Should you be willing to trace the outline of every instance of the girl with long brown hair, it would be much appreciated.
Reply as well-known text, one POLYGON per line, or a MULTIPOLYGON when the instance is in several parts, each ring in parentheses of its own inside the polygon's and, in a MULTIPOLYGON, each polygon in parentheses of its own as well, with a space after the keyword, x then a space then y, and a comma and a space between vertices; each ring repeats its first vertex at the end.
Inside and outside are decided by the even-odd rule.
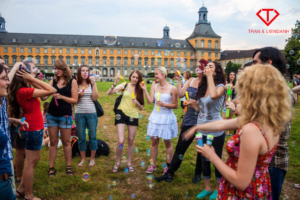
POLYGON ((20 130, 20 134, 25 142, 25 150, 26 154, 25 163, 22 176, 21 181, 16 193, 17 197, 25 197, 25 199, 34 199, 32 191, 33 181, 34 168, 39 160, 42 145, 43 137, 43 119, 40 106, 40 102, 38 98, 44 97, 52 94, 56 92, 56 89, 46 83, 35 78, 34 77, 31 71, 34 65, 34 63, 30 61, 26 61, 17 72, 17 76, 15 76, 9 87, 9 94, 8 96, 10 112, 9 116, 19 118, 24 116, 30 127, 25 129, 20 130), (35 88, 31 88, 31 85, 38 85, 40 89, 35 88))
POLYGON ((46 116, 47 121, 47 125, 49 133, 50 142, 49 155, 49 169, 48 176, 51 177, 55 175, 56 171, 54 167, 55 160, 56 158, 58 141, 59 137, 58 133, 60 132, 67 166, 66 167, 66 173, 71 176, 74 174, 71 168, 71 147, 70 143, 71 129, 73 122, 72 115, 72 111, 71 104, 77 103, 78 99, 78 86, 76 80, 72 78, 69 66, 67 64, 64 60, 57 60, 54 64, 55 74, 54 79, 49 82, 50 85, 54 87, 57 91, 54 95, 50 103, 48 112, 46 116))
POLYGON ((113 173, 117 173, 119 169, 121 157, 125 140, 125 129, 127 124, 128 132, 128 151, 127 166, 130 172, 133 172, 134 170, 131 163, 134 150, 134 142, 135 136, 137 129, 139 117, 138 111, 142 110, 144 106, 144 102, 143 91, 140 84, 143 81, 141 72, 137 70, 133 70, 129 77, 130 84, 125 82, 117 86, 116 86, 120 79, 120 75, 117 75, 114 84, 110 88, 107 93, 109 95, 119 92, 123 91, 123 95, 120 104, 117 109, 115 113, 115 124, 117 128, 118 138, 118 144, 116 150, 117 157, 116 158, 116 163, 113 168, 113 173))

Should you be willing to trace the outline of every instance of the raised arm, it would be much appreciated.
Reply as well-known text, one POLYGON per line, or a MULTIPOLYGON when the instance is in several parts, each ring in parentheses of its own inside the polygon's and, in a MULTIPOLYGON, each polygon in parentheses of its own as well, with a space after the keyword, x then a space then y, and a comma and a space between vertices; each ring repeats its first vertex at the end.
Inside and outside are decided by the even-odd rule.
POLYGON ((207 78, 208 86, 208 91, 211 98, 214 99, 218 98, 223 95, 225 91, 224 87, 220 87, 216 88, 213 77, 213 73, 209 67, 206 67, 205 70, 205 74, 207 78))
POLYGON ((91 79, 92 89, 92 97, 93 101, 96 101, 98 98, 98 92, 97 85, 94 79, 91 79))
POLYGON ((151 105, 152 104, 154 100, 155 87, 156 85, 154 81, 151 86, 150 92, 150 96, 148 93, 147 88, 145 84, 140 84, 140 85, 143 90, 144 96, 146 99, 149 105, 151 105))
POLYGON ((21 66, 25 68, 25 66, 22 62, 19 62, 15 63, 13 67, 9 73, 8 74, 8 78, 11 83, 16 73, 19 69, 20 65, 21 66))
POLYGON ((116 86, 118 83, 120 79, 120 75, 118 73, 117 76, 116 76, 114 84, 111 86, 107 92, 108 96, 109 95, 116 93, 116 92, 121 90, 124 89, 124 84, 121 84, 116 87, 116 86))
POLYGON ((185 92, 186 92, 189 86, 192 79, 191 77, 188 81, 187 80, 182 88, 182 85, 180 79, 180 75, 179 77, 178 73, 175 73, 174 75, 177 81, 177 89, 178 97, 181 98, 185 96, 185 92))

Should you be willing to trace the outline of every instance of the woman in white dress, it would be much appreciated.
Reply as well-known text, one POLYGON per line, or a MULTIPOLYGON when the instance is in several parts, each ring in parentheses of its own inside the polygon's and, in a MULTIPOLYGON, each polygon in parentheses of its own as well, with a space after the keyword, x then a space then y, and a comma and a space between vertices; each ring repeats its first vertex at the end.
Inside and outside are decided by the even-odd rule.
POLYGON ((176 87, 168 84, 166 79, 167 71, 165 67, 160 67, 155 70, 155 83, 151 85, 150 96, 148 93, 145 85, 141 85, 148 103, 151 104, 155 101, 155 105, 153 110, 149 118, 149 122, 147 131, 147 135, 151 137, 151 141, 152 143, 150 151, 151 160, 151 164, 147 169, 146 173, 153 173, 156 169, 156 158, 158 154, 158 148, 159 140, 161 137, 164 141, 166 149, 167 166, 169 166, 173 156, 173 148, 171 142, 171 138, 177 137, 178 133, 177 119, 174 114, 172 109, 177 109, 178 101, 178 95, 176 87))

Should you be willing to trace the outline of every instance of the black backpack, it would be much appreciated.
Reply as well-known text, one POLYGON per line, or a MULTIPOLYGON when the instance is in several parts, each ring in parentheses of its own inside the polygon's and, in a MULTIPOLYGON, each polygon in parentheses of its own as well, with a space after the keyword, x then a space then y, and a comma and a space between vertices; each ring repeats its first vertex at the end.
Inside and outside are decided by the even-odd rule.
MULTIPOLYGON (((109 147, 105 142, 101 140, 97 140, 97 144, 98 148, 96 151, 96 153, 95 157, 100 157, 101 155, 104 156, 108 156, 110 151, 109 148, 109 147)), ((87 148, 86 153, 86 157, 90 157, 91 156, 91 152, 89 147, 89 143, 88 141, 86 142, 87 148)))
MULTIPOLYGON (((117 109, 118 108, 120 104, 122 99, 123 93, 120 95, 118 95, 120 96, 116 98, 118 99, 116 99, 113 111, 116 113, 117 109)), ((124 92, 128 84, 126 82, 125 88, 124 86, 123 92, 124 92)))
POLYGON ((71 136, 70 143, 71 141, 72 153, 72 158, 73 158, 78 155, 80 154, 78 146, 78 137, 76 136, 71 136))

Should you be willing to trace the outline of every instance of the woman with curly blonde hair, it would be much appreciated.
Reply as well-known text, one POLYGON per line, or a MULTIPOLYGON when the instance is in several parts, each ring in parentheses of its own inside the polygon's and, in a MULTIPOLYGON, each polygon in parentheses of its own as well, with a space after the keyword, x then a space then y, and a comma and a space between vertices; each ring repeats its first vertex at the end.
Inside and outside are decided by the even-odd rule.
POLYGON ((237 133, 227 142, 226 147, 229 157, 226 164, 215 154, 214 149, 205 144, 203 148, 197 145, 197 151, 210 160, 221 173, 223 176, 220 185, 217 199, 271 199, 271 185, 268 166, 276 150, 280 134, 285 126, 291 119, 291 111, 292 107, 285 80, 277 69, 270 65, 264 65, 259 64, 245 69, 239 77, 236 87, 237 92, 240 96, 240 100, 238 108, 240 115, 238 118, 227 120, 222 120, 195 126, 187 131, 183 138, 186 139, 193 137, 197 130, 206 131, 234 130, 239 129, 237 133))
POLYGON ((49 82, 50 85, 54 87, 58 92, 54 94, 49 106, 48 113, 46 114, 47 124, 49 135, 50 140, 49 157, 49 171, 48 176, 51 177, 55 175, 56 171, 54 168, 54 164, 57 152, 57 146, 58 142, 59 130, 61 133, 61 138, 62 142, 67 165, 66 172, 69 176, 74 174, 71 168, 71 147, 70 143, 71 129, 73 122, 72 115, 72 111, 71 104, 76 104, 78 100, 78 86, 76 80, 72 78, 69 66, 67 64, 64 60, 57 60, 54 64, 55 72, 54 79, 49 82))

